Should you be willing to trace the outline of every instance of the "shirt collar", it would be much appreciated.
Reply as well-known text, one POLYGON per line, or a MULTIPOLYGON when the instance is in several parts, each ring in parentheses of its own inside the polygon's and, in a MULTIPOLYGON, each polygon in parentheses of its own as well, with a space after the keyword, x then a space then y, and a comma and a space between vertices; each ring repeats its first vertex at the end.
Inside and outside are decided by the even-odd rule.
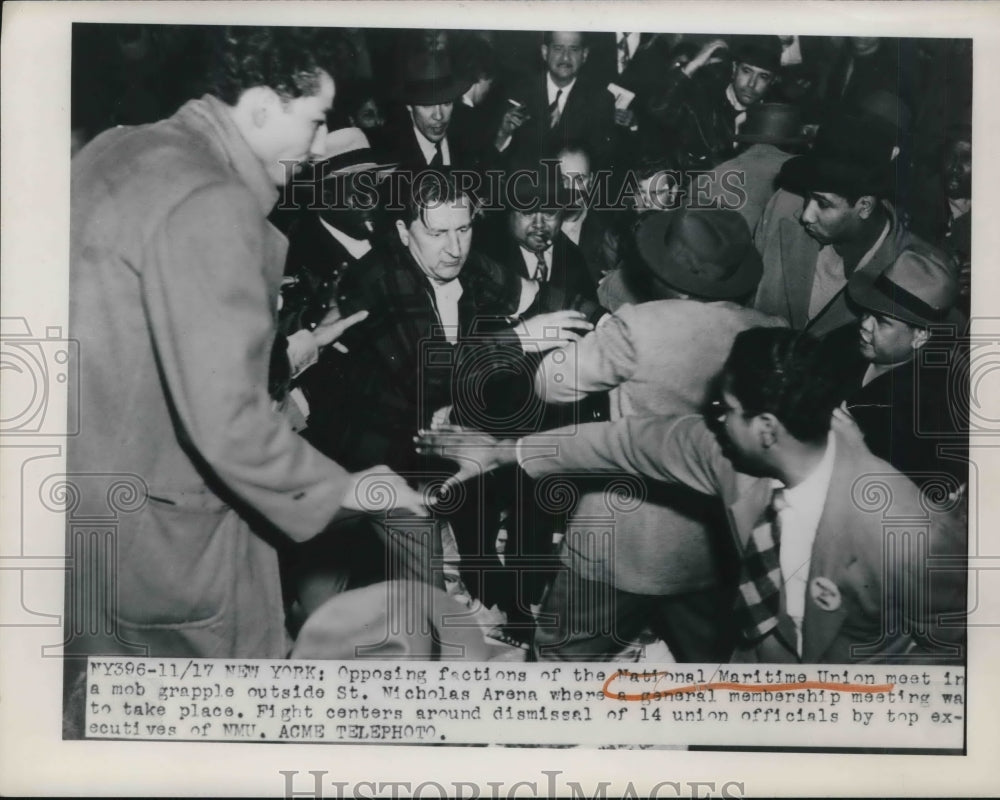
MULTIPOLYGON (((436 153, 436 144, 427 139, 418 128, 414 125, 413 130, 418 144, 428 164, 432 160, 436 153)), ((445 162, 450 162, 450 151, 446 135, 440 142, 441 146, 442 156, 445 162)))
POLYGON ((740 112, 746 111, 747 107, 740 103, 735 94, 732 83, 727 85, 725 94, 728 101, 733 108, 740 112))
MULTIPOLYGON (((533 279, 537 279, 538 263, 538 255, 536 252, 519 245, 519 246, 529 277, 533 279)), ((551 275, 552 257, 552 246, 541 252, 551 275)))
POLYGON ((948 198, 948 203, 952 218, 957 219, 971 211, 971 199, 967 198, 961 199, 948 198))
POLYGON ((360 259, 372 249, 371 243, 367 240, 354 238, 349 236, 320 217, 319 220, 321 224, 344 248, 354 259, 360 259))
POLYGON ((560 108, 564 107, 566 101, 571 91, 575 85, 577 79, 575 77, 568 85, 559 88, 554 82, 550 74, 546 71, 546 79, 548 102, 550 104, 555 100, 559 91, 561 91, 560 100, 560 108))

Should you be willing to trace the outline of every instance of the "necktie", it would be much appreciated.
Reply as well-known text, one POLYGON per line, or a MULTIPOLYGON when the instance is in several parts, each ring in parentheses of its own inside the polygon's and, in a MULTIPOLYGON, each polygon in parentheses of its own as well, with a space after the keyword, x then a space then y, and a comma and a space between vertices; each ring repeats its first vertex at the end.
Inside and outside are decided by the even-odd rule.
POLYGON ((550 129, 555 127, 558 124, 561 114, 559 107, 559 101, 563 92, 562 88, 558 90, 555 98, 548 108, 550 123, 550 129))
POLYGON ((747 641, 752 642, 766 635, 778 625, 778 615, 780 608, 780 595, 783 582, 779 558, 780 536, 780 512, 788 506, 782 489, 775 489, 766 517, 766 523, 758 526, 753 530, 742 557, 737 609, 742 634, 747 641))
POLYGON ((627 67, 631 56, 628 40, 629 32, 622 32, 618 44, 618 70, 619 74, 623 73, 627 67))
POLYGON ((548 279, 548 267, 545 260, 543 251, 536 254, 537 258, 536 279, 541 283, 546 283, 548 279))
POLYGON ((428 166, 437 169, 443 167, 443 157, 441 140, 435 143, 435 153, 428 166))

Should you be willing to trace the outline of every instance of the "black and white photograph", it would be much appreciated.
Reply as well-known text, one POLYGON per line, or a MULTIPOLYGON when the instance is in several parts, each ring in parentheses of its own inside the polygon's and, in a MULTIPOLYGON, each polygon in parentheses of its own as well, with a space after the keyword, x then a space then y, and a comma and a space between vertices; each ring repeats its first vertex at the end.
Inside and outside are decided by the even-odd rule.
MULTIPOLYGON (((760 15, 710 1, 641 6, 605 3, 410 3, 256 5, 163 3, 60 14, 62 130, 48 132, 44 159, 67 175, 15 198, 32 169, 4 158, 4 227, 17 237, 4 256, 2 457, 6 491, 0 632, 50 683, 44 739, 94 752, 193 753, 175 768, 225 752, 227 764, 254 763, 258 795, 307 796, 470 796, 566 795, 707 796, 740 797, 782 789, 725 759, 878 758, 876 784, 850 784, 850 767, 826 787, 836 795, 948 790, 946 783, 888 788, 907 758, 938 779, 995 745, 995 719, 978 730, 971 717, 992 693, 982 658, 996 649, 997 602, 989 528, 999 326, 991 313, 989 130, 999 7, 993 3, 760 3, 760 15), (651 756, 671 769, 596 770, 594 755, 651 756), (36 241, 58 293, 34 306, 43 284, 23 277, 36 241), (56 212, 50 229, 36 215, 47 199, 56 212)), ((247 782, 172 776, 179 794, 244 793, 247 782)), ((107 772, 98 791, 125 796, 159 790, 135 776, 119 782, 107 772)), ((988 768, 978 765, 954 793, 986 792, 988 768)), ((827 791, 794 771, 783 791, 827 791)))

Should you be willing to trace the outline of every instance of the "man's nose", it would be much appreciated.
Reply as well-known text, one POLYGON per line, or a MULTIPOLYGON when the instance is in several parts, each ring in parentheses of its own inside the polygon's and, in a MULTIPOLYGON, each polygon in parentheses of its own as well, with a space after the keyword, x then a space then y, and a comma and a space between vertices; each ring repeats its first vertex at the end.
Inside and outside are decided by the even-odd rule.
POLYGON ((816 218, 816 205, 815 201, 810 199, 806 203, 801 216, 802 222, 808 224, 815 222, 816 218))
POLYGON ((874 319, 873 315, 869 313, 864 313, 861 318, 859 324, 861 330, 867 333, 871 333, 874 327, 874 319))
POLYGON ((326 149, 325 142, 327 134, 327 127, 325 123, 318 127, 310 147, 310 157, 315 160, 326 157, 326 149))
POLYGON ((455 257, 461 257, 462 253, 462 240, 458 231, 452 231, 447 233, 447 239, 445 248, 448 255, 455 257))
POLYGON ((443 121, 444 117, 444 107, 441 105, 434 105, 431 110, 431 119, 437 122, 443 121))

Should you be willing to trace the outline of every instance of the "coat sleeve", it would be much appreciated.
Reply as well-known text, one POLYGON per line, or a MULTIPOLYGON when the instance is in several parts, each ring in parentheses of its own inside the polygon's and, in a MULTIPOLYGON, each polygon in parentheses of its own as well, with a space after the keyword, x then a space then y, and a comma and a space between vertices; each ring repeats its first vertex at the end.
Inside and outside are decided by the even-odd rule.
POLYGON ((193 461, 234 495, 295 539, 307 539, 322 530, 336 513, 350 481, 347 472, 306 444, 273 409, 267 390, 268 361, 276 330, 263 260, 269 250, 268 233, 254 198, 241 188, 222 184, 201 188, 178 204, 150 240, 141 276, 141 294, 150 326, 154 352, 181 444, 193 461))
POLYGON ((617 314, 609 316, 591 333, 579 342, 549 353, 540 364, 535 376, 535 391, 539 398, 547 403, 567 404, 579 401, 592 392, 606 391, 628 380, 636 373, 636 353, 627 321, 617 314))
POLYGON ((700 416, 689 415, 681 417, 628 417, 614 423, 592 423, 523 438, 519 443, 520 464, 532 478, 563 472, 592 472, 624 471, 642 475, 655 480, 684 485, 703 494, 721 496, 734 482, 734 471, 700 416))

